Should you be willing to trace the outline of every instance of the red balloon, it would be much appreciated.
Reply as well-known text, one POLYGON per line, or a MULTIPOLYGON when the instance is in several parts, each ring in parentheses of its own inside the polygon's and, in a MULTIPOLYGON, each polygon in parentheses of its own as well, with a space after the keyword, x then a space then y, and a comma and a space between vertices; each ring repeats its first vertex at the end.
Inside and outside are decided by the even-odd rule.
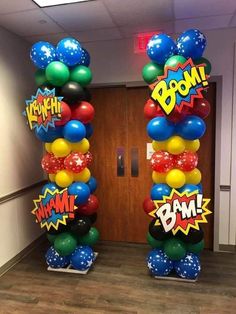
POLYGON ((92 163, 93 159, 93 157, 92 153, 88 151, 86 154, 84 154, 85 157, 87 162, 87 166, 88 166, 92 163))
POLYGON ((73 152, 67 156, 64 161, 64 165, 67 170, 77 173, 81 172, 82 170, 86 168, 87 164, 87 163, 85 156, 81 153, 77 152, 73 152))
POLYGON ((197 167, 198 161, 198 157, 196 153, 190 151, 186 151, 178 155, 176 155, 175 160, 175 167, 183 171, 190 171, 197 167))
POLYGON ((175 123, 177 123, 184 119, 189 113, 190 115, 189 111, 189 107, 185 106, 184 106, 181 111, 180 113, 175 107, 174 109, 170 115, 168 117, 169 120, 175 123))
POLYGON ((173 168, 174 166, 174 156, 166 151, 156 151, 158 152, 154 152, 152 156, 150 161, 151 165, 151 167, 154 171, 161 172, 167 172, 173 168))
POLYGON ((210 111, 210 104, 207 100, 203 98, 204 99, 195 99, 193 108, 191 108, 192 114, 196 115, 204 119, 209 115, 210 111))
POLYGON ((64 102, 62 100, 61 105, 61 118, 60 120, 55 122, 56 127, 57 126, 61 126, 66 124, 71 118, 71 110, 69 106, 64 102))
POLYGON ((144 116, 148 119, 152 119, 158 116, 163 116, 164 114, 159 106, 151 99, 149 99, 146 103, 144 107, 144 116))
POLYGON ((63 170, 64 168, 64 159, 66 158, 61 157, 57 157, 52 153, 46 153, 43 157, 41 163, 41 165, 43 169, 46 173, 53 174, 60 170, 63 170))
POLYGON ((84 215, 91 215, 98 211, 97 210, 99 206, 99 203, 97 197, 95 195, 91 194, 86 204, 78 206, 78 213, 84 215))
POLYGON ((151 198, 150 197, 146 197, 144 201, 143 202, 143 208, 146 214, 148 214, 155 209, 155 205, 151 198))
POLYGON ((85 124, 91 122, 94 117, 95 111, 93 106, 89 103, 85 101, 83 101, 78 104, 72 107, 72 112, 71 119, 79 120, 80 121, 85 124))

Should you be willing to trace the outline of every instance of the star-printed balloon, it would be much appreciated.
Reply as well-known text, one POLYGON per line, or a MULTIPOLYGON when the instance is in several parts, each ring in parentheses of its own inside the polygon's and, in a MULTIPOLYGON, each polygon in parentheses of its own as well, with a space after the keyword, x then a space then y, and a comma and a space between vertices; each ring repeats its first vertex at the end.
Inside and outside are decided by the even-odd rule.
POLYGON ((63 170, 64 168, 64 159, 66 158, 61 157, 57 157, 52 153, 46 153, 43 157, 41 163, 41 165, 43 169, 46 173, 53 174, 60 170, 63 170))
POLYGON ((32 46, 30 53, 30 57, 36 67, 42 69, 46 68, 48 64, 56 60, 56 51, 54 47, 54 46, 47 42, 41 41, 39 41, 32 46))
POLYGON ((90 165, 91 164, 93 160, 93 156, 91 152, 88 151, 84 156, 85 156, 87 163, 87 165, 90 165))
POLYGON ((66 169, 73 172, 78 173, 85 169, 87 165, 87 161, 85 156, 81 153, 77 152, 72 152, 72 153, 68 155, 65 159, 64 163, 65 169, 66 169))
POLYGON ((158 151, 154 153, 153 154, 150 161, 151 165, 151 167, 154 171, 161 172, 167 172, 173 168, 174 166, 174 159, 173 155, 172 155, 166 151, 158 151))

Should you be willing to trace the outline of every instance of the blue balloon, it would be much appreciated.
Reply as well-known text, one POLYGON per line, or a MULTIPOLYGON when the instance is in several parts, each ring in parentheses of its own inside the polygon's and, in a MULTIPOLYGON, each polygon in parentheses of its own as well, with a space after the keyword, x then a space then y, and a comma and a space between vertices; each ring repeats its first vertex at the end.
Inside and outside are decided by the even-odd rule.
POLYGON ((186 58, 191 58, 194 60, 201 58, 205 49, 206 45, 206 39, 204 35, 199 30, 195 29, 191 29, 182 33, 177 40, 177 44, 178 54, 183 56, 186 58))
POLYGON ((170 121, 164 117, 157 117, 151 120, 150 120, 147 126, 147 132, 150 137, 154 140, 158 141, 162 141, 166 140, 173 135, 175 130, 175 126, 173 122, 170 121))
POLYGON ((95 192, 95 191, 97 188, 97 180, 93 177, 91 176, 88 182, 86 183, 89 187, 91 193, 95 192))
POLYGON ((198 187, 200 195, 201 194, 203 194, 203 187, 202 183, 200 183, 196 185, 198 187))
POLYGON ((206 130, 206 126, 204 121, 200 117, 191 115, 193 116, 188 116, 183 119, 182 121, 177 124, 176 129, 176 133, 183 138, 187 140, 193 140, 201 138, 204 134, 206 130))
POLYGON ((92 136, 93 132, 93 128, 91 124, 89 123, 87 124, 85 124, 86 132, 86 138, 88 139, 92 136))
POLYGON ((47 42, 41 41, 39 41, 32 46, 30 53, 30 57, 36 67, 42 69, 46 68, 48 64, 56 60, 56 51, 54 46, 47 42))
POLYGON ((68 193, 71 195, 77 195, 77 197, 75 200, 75 204, 77 205, 84 204, 87 202, 90 195, 90 189, 87 184, 86 184, 82 182, 73 182, 68 188, 68 193))
POLYGON ((166 184, 156 184, 152 187, 150 195, 152 200, 162 200, 163 198, 163 196, 169 196, 171 192, 171 188, 166 184))
POLYGON ((63 132, 63 127, 59 126, 61 127, 50 128, 49 127, 47 131, 41 128, 38 130, 39 129, 35 129, 35 134, 36 136, 40 141, 50 143, 54 141, 55 139, 63 137, 62 130, 63 132))
POLYGON ((80 63, 78 64, 86 66, 88 67, 90 64, 90 56, 88 52, 85 48, 82 48, 82 55, 80 61, 80 63))
POLYGON ((69 256, 60 256, 54 248, 55 247, 51 246, 46 253, 45 258, 46 258, 46 262, 50 267, 55 268, 61 268, 65 267, 70 264, 70 260, 69 256))
POLYGON ((92 265, 94 261, 95 255, 91 247, 87 246, 78 246, 75 250, 71 255, 70 262, 73 267, 74 268, 78 270, 83 271, 89 269, 92 265))
POLYGON ((61 190, 61 188, 57 186, 54 182, 50 182, 46 184, 45 184, 42 189, 42 193, 43 195, 46 190, 47 189, 48 189, 53 192, 53 191, 57 190, 55 189, 61 190))
POLYGON ((76 39, 68 37, 63 39, 57 44, 56 51, 57 56, 60 61, 69 66, 73 66, 78 64, 81 62, 82 52, 82 48, 80 44, 76 39))
POLYGON ((199 257, 195 254, 192 253, 188 253, 184 258, 180 260, 175 262, 174 267, 174 268, 176 272, 181 278, 190 279, 196 279, 199 274, 201 269, 199 257))
POLYGON ((184 185, 180 188, 177 190, 182 193, 182 192, 186 192, 190 193, 196 191, 198 191, 198 193, 202 193, 200 187, 197 185, 190 184, 186 184, 184 185))
POLYGON ((71 142, 78 142, 85 138, 86 134, 86 129, 84 125, 84 124, 77 120, 71 120, 65 124, 63 130, 63 132, 64 138, 71 142))
POLYGON ((168 58, 169 59, 172 56, 176 54, 177 48, 175 43, 173 39, 169 36, 165 34, 157 34, 159 35, 154 35, 149 41, 147 47, 147 53, 150 59, 154 61, 159 64, 164 64, 168 58))
POLYGON ((173 269, 173 263, 164 252, 160 249, 154 249, 150 251, 147 257, 147 264, 150 271, 154 276, 167 276, 173 269))

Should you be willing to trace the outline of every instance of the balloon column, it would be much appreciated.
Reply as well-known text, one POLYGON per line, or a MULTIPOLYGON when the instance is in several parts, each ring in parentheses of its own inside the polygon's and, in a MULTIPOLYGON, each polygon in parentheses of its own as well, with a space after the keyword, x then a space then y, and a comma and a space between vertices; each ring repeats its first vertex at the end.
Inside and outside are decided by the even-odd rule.
POLYGON ((26 102, 26 109, 24 113, 31 129, 35 131, 36 137, 45 144, 45 153, 42 159, 41 165, 44 171, 48 174, 49 182, 44 186, 40 195, 34 202, 35 207, 32 212, 36 217, 36 222, 46 229, 48 241, 52 244, 46 254, 46 263, 53 268, 63 268, 71 265, 75 270, 84 271, 89 269, 94 261, 95 255, 92 248, 99 238, 99 232, 93 225, 97 218, 98 200, 94 193, 97 187, 97 181, 91 174, 89 168, 93 158, 89 150, 90 146, 89 139, 93 132, 91 122, 94 117, 94 109, 90 102, 91 98, 89 90, 85 87, 92 81, 92 74, 89 67, 90 61, 90 55, 75 38, 64 38, 55 47, 47 42, 40 41, 32 46, 30 54, 31 60, 38 69, 35 74, 35 80, 38 87, 36 95, 26 102))
POLYGON ((180 35, 176 42, 170 36, 163 34, 153 35, 147 46, 147 55, 152 61, 145 65, 142 72, 144 81, 149 84, 150 96, 144 107, 144 115, 149 121, 147 125, 147 132, 152 141, 154 152, 150 161, 153 183, 150 194, 144 201, 143 206, 145 212, 153 218, 149 226, 149 231, 147 235, 147 240, 152 249, 147 258, 148 268, 153 276, 166 276, 173 273, 184 279, 196 279, 201 270, 199 255, 204 247, 204 234, 199 224, 207 222, 205 216, 211 213, 206 207, 210 200, 202 198, 201 171, 197 168, 198 162, 197 152, 200 146, 200 138, 204 135, 206 128, 204 120, 210 112, 210 104, 203 96, 208 86, 207 79, 211 70, 210 62, 202 56, 206 45, 206 38, 199 30, 191 29, 180 35))

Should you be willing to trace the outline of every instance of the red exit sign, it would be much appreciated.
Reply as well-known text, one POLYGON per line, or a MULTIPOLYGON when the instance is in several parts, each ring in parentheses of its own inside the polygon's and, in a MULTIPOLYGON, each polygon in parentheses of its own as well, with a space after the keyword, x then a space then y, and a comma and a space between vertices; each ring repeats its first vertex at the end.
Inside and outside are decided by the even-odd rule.
POLYGON ((146 52, 146 48, 148 43, 152 36, 161 33, 159 32, 149 32, 147 33, 140 33, 135 36, 134 43, 134 52, 137 53, 142 53, 146 52))

